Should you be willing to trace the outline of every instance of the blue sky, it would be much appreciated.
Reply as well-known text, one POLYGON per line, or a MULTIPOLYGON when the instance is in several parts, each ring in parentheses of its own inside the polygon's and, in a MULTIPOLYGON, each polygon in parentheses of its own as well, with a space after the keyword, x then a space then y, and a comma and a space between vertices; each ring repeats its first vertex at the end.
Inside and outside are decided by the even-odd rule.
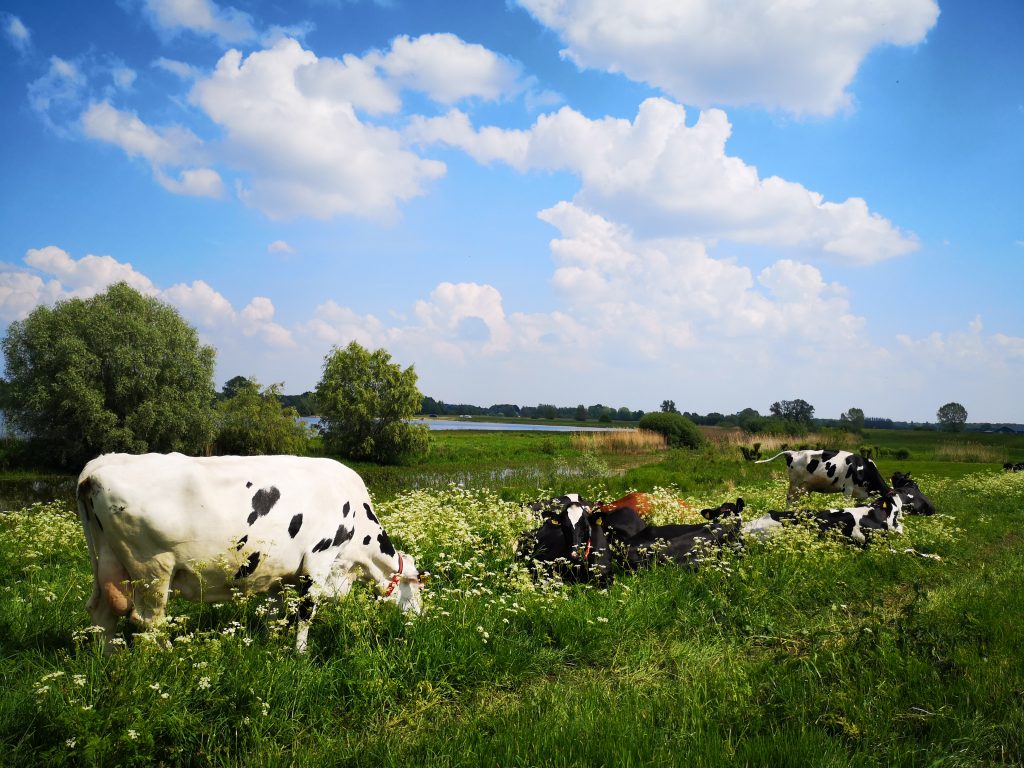
POLYGON ((118 0, 110 3, 18 2, 0 5, 2 71, 0 317, 2 328, 40 304, 96 293, 120 279, 175 306, 218 351, 217 384, 241 373, 294 394, 316 386, 325 354, 353 339, 416 368, 422 392, 449 402, 594 403, 650 410, 671 398, 684 410, 730 412, 803 397, 825 418, 857 406, 872 416, 931 421, 943 402, 963 402, 972 421, 1024 421, 1024 216, 1024 5, 1014 0, 986 2, 812 0, 800 3, 697 0, 523 0, 500 2, 118 0))

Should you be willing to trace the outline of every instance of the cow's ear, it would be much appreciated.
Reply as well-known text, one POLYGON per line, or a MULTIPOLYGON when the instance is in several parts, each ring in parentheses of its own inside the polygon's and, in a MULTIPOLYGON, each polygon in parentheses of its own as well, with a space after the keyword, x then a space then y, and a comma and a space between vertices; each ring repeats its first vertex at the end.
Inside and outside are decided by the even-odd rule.
POLYGON ((736 504, 736 510, 737 514, 741 513, 745 506, 744 498, 738 496, 736 504))

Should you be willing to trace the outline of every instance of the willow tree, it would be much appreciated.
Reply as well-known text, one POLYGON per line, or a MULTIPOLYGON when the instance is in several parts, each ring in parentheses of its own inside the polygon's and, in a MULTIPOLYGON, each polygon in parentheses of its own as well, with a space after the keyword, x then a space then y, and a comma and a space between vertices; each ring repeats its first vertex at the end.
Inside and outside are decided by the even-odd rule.
POLYGON ((11 425, 31 441, 41 462, 72 468, 103 452, 178 451, 195 454, 208 448, 214 433, 213 393, 214 348, 199 343, 197 332, 170 305, 143 295, 125 283, 118 283, 92 298, 63 300, 52 307, 39 306, 24 320, 12 322, 2 342, 8 385, 6 416, 11 425))

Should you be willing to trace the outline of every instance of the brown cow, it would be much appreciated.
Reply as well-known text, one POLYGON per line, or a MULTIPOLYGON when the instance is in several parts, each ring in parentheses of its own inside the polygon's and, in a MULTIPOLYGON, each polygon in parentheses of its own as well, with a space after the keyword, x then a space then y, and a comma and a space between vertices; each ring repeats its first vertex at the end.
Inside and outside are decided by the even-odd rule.
MULTIPOLYGON (((632 492, 621 498, 608 502, 599 502, 594 505, 594 510, 609 513, 624 508, 632 508, 640 517, 647 518, 653 511, 654 498, 651 494, 640 492, 632 492)), ((681 499, 675 499, 680 508, 679 515, 681 518, 691 506, 681 499)))

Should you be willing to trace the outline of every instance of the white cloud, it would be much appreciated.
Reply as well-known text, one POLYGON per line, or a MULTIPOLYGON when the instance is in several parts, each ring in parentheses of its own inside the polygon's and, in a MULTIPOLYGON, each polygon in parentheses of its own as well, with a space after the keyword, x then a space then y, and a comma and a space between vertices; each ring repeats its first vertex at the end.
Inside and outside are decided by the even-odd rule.
POLYGON ((295 249, 290 244, 283 240, 275 240, 267 246, 267 252, 271 254, 286 254, 290 255, 295 253, 295 249))
POLYGON ((393 130, 360 122, 350 102, 311 96, 298 86, 298 70, 317 64, 317 57, 292 40, 283 40, 270 49, 244 57, 237 51, 230 51, 221 59, 212 75, 196 83, 189 98, 225 131, 232 158, 249 174, 249 181, 239 188, 241 199, 275 219, 303 215, 322 219, 344 214, 387 220, 396 215, 398 203, 423 194, 427 184, 445 173, 444 163, 424 159, 403 148, 402 136, 393 130))
POLYGON ((142 157, 154 165, 178 165, 195 156, 201 145, 200 140, 188 129, 173 127, 159 130, 151 128, 133 113, 118 110, 107 101, 90 105, 81 115, 82 132, 88 137, 116 145, 131 157, 142 157))
POLYGON ((831 114, 850 105, 849 87, 868 52, 881 45, 912 45, 920 42, 935 23, 940 11, 935 0, 894 0, 890 2, 862 2, 858 0, 808 0, 804 2, 765 2, 761 0, 634 0, 625 4, 611 0, 518 0, 538 21, 557 32, 567 44, 561 54, 582 67, 615 72, 659 88, 684 103, 698 105, 757 105, 802 114, 831 114))
POLYGON ((160 171, 155 169, 155 175, 160 185, 172 193, 191 196, 206 197, 218 199, 224 197, 225 193, 223 182, 220 176, 215 170, 207 168, 188 168, 181 171, 177 179, 172 178, 160 171))
POLYGON ((211 0, 145 0, 145 9, 149 19, 156 30, 172 34, 185 30, 201 35, 213 37, 227 44, 253 41, 259 36, 251 15, 230 6, 221 6, 211 0))
POLYGON ((528 131, 487 127, 475 131, 465 114, 455 110, 440 118, 413 118, 406 132, 411 140, 423 143, 442 142, 461 148, 482 163, 502 161, 518 169, 563 169, 579 174, 582 186, 574 201, 647 237, 691 237, 710 241, 721 239, 795 249, 853 263, 868 264, 912 252, 919 246, 915 237, 902 232, 856 197, 837 204, 800 185, 775 176, 760 178, 757 169, 725 151, 731 128, 726 115, 718 109, 704 110, 693 127, 687 126, 684 107, 661 98, 644 100, 634 121, 606 117, 595 121, 568 107, 540 117, 528 131))
POLYGON ((160 57, 153 62, 153 66, 173 74, 183 80, 190 81, 199 77, 203 72, 197 67, 188 63, 164 57, 160 57))
POLYGON ((130 68, 121 66, 113 68, 111 75, 115 85, 120 90, 130 90, 137 78, 136 72, 130 68))
POLYGON ((75 63, 53 56, 47 73, 28 85, 29 105, 46 119, 50 113, 54 109, 75 107, 80 103, 88 80, 75 63))
POLYGON ((453 34, 425 34, 413 40, 405 35, 394 38, 388 54, 367 56, 367 60, 385 72, 389 79, 404 87, 426 93, 436 101, 447 104, 471 97, 477 97, 487 100, 496 100, 519 90, 520 71, 518 65, 479 45, 466 43, 453 34))
POLYGON ((49 246, 39 249, 28 249, 24 262, 34 269, 52 276, 58 280, 62 288, 63 295, 89 297, 114 283, 124 281, 143 294, 152 295, 156 293, 156 289, 150 280, 134 269, 130 263, 119 262, 109 255, 99 256, 89 254, 78 260, 73 259, 66 251, 55 246, 49 246))
POLYGON ((18 16, 8 13, 0 14, 0 24, 2 24, 4 33, 11 45, 21 52, 27 51, 31 45, 31 33, 18 16))

